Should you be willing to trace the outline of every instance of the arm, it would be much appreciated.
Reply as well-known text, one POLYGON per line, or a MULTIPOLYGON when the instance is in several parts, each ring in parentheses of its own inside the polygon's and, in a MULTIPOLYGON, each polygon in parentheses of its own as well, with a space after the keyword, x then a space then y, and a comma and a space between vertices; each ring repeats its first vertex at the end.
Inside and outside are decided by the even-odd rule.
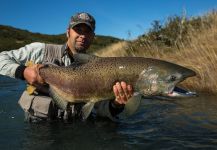
POLYGON ((33 63, 42 63, 42 62, 44 55, 45 44, 43 43, 32 43, 16 50, 6 51, 1 52, 0 55, 0 73, 1 75, 5 75, 14 78, 23 79, 27 80, 30 84, 34 82, 32 79, 30 79, 32 75, 31 74, 30 72, 35 72, 30 70, 36 70, 37 67, 25 67, 26 62, 29 61, 33 61, 33 63))

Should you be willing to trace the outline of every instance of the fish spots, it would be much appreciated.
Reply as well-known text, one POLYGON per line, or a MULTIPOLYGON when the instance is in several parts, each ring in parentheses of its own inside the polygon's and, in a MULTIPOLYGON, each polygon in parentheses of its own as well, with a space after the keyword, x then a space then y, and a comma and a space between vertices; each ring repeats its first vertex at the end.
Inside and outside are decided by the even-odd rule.
POLYGON ((125 69, 125 66, 120 66, 117 68, 121 69, 125 69))
MULTIPOLYGON (((124 81, 129 84, 133 85, 134 91, 138 92, 144 95, 158 95, 164 93, 169 89, 173 88, 176 83, 180 81, 183 73, 180 73, 180 77, 175 74, 174 73, 181 69, 178 65, 172 64, 164 61, 153 59, 137 57, 105 57, 107 58, 102 58, 79 65, 71 67, 50 67, 41 69, 40 72, 43 72, 46 81, 49 85, 53 85, 57 87, 62 91, 69 94, 69 95, 73 95, 74 99, 85 100, 84 102, 88 102, 86 100, 110 98, 113 94, 112 87, 116 81, 124 81), (171 75, 175 75, 177 79, 171 78, 172 81, 175 80, 175 82, 167 82, 171 75)), ((189 74, 188 68, 183 71, 189 74)))
POLYGON ((152 82, 155 83, 158 77, 158 74, 151 74, 148 76, 148 80, 154 81, 152 82))

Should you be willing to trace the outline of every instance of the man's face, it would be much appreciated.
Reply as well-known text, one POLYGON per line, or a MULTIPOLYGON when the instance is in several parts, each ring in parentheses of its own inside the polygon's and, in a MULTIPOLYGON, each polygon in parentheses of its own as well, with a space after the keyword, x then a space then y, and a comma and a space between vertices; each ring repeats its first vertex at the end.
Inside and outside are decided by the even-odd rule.
POLYGON ((68 30, 68 42, 67 42, 70 49, 72 53, 85 53, 87 49, 88 49, 94 38, 94 33, 91 29, 90 27, 85 24, 79 24, 74 27, 69 29, 68 30))

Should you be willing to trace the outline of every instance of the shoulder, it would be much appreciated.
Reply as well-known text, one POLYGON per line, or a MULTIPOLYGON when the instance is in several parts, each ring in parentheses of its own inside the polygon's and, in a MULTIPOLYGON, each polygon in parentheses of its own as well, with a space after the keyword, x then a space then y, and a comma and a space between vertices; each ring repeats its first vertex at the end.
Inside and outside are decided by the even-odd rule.
POLYGON ((45 44, 44 58, 44 62, 53 62, 57 60, 60 62, 61 62, 61 59, 65 50, 64 45, 56 44, 45 44))
POLYGON ((38 49, 53 50, 58 50, 60 49, 65 45, 61 44, 63 45, 59 44, 54 44, 44 43, 38 42, 34 42, 32 43, 31 43, 25 46, 25 47, 29 47, 34 49, 38 49))
POLYGON ((61 57, 62 56, 64 51, 65 51, 65 45, 55 44, 45 44, 45 55, 49 55, 53 57, 57 56, 55 57, 61 57))
POLYGON ((27 45, 26 46, 26 47, 37 48, 45 48, 45 45, 47 44, 38 42, 34 42, 32 43, 31 43, 27 45))
POLYGON ((45 48, 48 49, 61 49, 63 46, 64 45, 58 44, 45 44, 45 48))

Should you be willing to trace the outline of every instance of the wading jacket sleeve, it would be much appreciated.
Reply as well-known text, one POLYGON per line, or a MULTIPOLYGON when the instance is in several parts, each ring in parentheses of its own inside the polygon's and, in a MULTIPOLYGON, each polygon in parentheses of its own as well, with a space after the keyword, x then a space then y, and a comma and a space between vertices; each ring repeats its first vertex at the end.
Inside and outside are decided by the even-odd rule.
POLYGON ((18 79, 19 77, 19 75, 24 67, 26 62, 31 60, 32 61, 35 63, 42 63, 43 58, 44 56, 44 52, 45 44, 43 43, 31 43, 33 44, 26 45, 26 46, 19 49, 8 51, 4 51, 0 53, 0 73, 1 75, 5 75, 14 78, 16 78, 16 74, 18 79))

